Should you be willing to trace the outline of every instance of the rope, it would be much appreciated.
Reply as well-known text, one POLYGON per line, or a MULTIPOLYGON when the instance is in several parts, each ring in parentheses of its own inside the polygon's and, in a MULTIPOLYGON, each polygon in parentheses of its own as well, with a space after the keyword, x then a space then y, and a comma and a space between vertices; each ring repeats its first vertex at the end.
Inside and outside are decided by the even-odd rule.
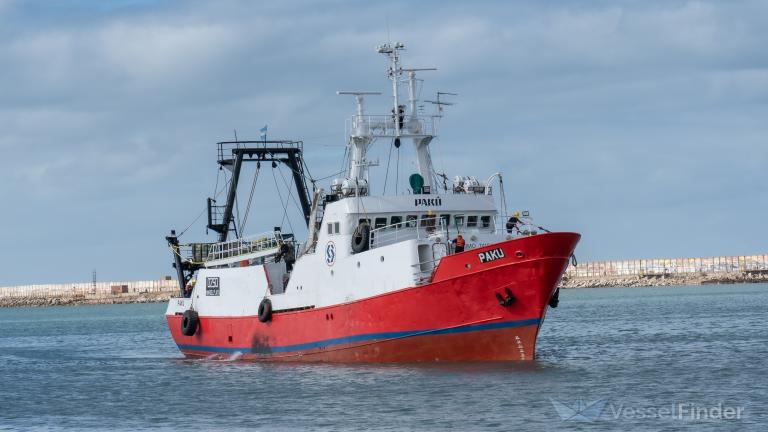
POLYGON ((191 259, 188 259, 183 256, 178 252, 178 248, 169 246, 169 248, 172 252, 175 255, 179 257, 183 260, 185 260, 193 264, 201 265, 205 263, 203 262, 196 262, 191 259))
POLYGON ((247 204, 245 213, 244 217, 240 226, 243 233, 244 233, 245 228, 249 215, 257 181, 261 169, 257 166, 252 184, 252 186, 247 204))
POLYGON ((278 165, 278 172, 280 175, 286 188, 289 192, 287 197, 291 198, 299 213, 303 213, 303 211, 293 195, 292 196, 293 187, 292 189, 286 180, 281 170, 278 165))
MULTIPOLYGON (((272 174, 276 189, 278 193, 280 200, 282 206, 284 211, 283 217, 281 221, 280 226, 282 229, 283 222, 286 220, 287 216, 287 199, 284 203, 283 200, 282 195, 280 191, 280 188, 277 182, 276 177, 274 173, 274 169, 273 167, 272 174)), ((291 229, 293 232, 293 228, 291 224, 290 218, 288 218, 288 223, 291 229)))
MULTIPOLYGON (((177 238, 181 238, 181 236, 199 220, 202 215, 206 213, 207 209, 207 205, 188 226, 183 230, 181 232, 177 237, 177 238)), ((221 190, 217 192, 215 190, 214 200, 224 191, 229 183, 229 181, 224 185, 221 190)), ((218 186, 219 176, 218 174, 217 177, 216 186, 218 186)))
POLYGON ((398 186, 399 182, 399 177, 400 157, 400 148, 397 148, 396 167, 396 178, 395 183, 396 191, 396 195, 398 194, 399 190, 398 186))
POLYGON ((394 147, 394 144, 391 144, 390 146, 387 163, 385 178, 383 193, 381 194, 386 194, 387 184, 391 158, 392 154, 392 151, 394 147))
POLYGON ((316 179, 312 179, 313 183, 317 181, 319 181, 334 177, 345 172, 345 170, 342 170, 324 177, 316 179))

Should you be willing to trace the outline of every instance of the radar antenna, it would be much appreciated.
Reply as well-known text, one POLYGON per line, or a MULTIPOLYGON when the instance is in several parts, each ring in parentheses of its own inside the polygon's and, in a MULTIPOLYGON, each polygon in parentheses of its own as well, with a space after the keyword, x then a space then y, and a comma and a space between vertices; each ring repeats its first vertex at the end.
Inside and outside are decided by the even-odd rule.
POLYGON ((436 100, 426 100, 424 101, 432 104, 436 106, 436 112, 435 117, 442 117, 443 113, 443 106, 449 106, 456 104, 453 102, 448 102, 444 100, 441 100, 441 96, 459 96, 455 93, 446 92, 442 92, 438 91, 436 96, 436 100))

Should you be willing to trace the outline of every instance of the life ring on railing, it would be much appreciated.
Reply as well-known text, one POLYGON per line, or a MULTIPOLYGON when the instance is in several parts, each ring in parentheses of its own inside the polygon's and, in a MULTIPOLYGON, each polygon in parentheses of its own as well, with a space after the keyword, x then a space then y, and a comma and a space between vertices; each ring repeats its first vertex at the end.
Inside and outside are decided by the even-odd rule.
POLYGON ((260 322, 265 323, 271 320, 272 312, 272 305, 270 299, 264 298, 260 304, 258 310, 258 318, 260 322))
POLYGON ((182 316, 181 326, 182 334, 186 336, 193 336, 196 332, 198 328, 199 324, 199 318, 197 313, 193 310, 189 309, 184 312, 182 316))
POLYGON ((360 253, 365 251, 369 249, 370 243, 370 239, 371 229, 368 223, 363 222, 357 226, 352 236, 351 245, 352 249, 354 253, 360 253))

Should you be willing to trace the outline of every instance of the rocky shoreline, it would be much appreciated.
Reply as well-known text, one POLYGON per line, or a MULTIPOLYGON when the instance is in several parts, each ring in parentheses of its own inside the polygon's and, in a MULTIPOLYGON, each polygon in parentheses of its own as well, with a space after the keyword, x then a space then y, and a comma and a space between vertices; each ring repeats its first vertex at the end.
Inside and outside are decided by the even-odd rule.
POLYGON ((120 294, 109 296, 67 296, 47 298, 37 297, 0 297, 0 307, 35 307, 88 305, 105 304, 125 304, 166 302, 171 298, 177 295, 176 293, 166 292, 156 292, 154 293, 120 294))
MULTIPOLYGON (((589 278, 580 278, 564 276, 560 284, 562 289, 585 288, 634 287, 649 287, 672 286, 718 284, 755 283, 768 282, 768 272, 740 272, 722 273, 647 275, 589 278)), ((35 307, 88 305, 105 304, 126 304, 167 302, 170 298, 175 297, 177 292, 153 292, 107 295, 78 295, 47 297, 0 297, 0 308, 13 307, 35 307)))
POLYGON ((649 287, 695 285, 720 284, 751 283, 768 282, 768 272, 733 272, 727 273, 720 272, 716 273, 703 273, 648 275, 619 276, 591 278, 580 278, 564 276, 559 286, 564 289, 579 288, 636 287, 649 287))

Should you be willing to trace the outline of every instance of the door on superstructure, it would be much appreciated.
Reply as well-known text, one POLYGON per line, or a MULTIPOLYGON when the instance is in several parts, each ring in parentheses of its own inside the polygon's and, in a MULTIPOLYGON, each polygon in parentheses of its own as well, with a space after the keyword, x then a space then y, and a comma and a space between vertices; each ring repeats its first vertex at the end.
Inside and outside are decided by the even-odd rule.
POLYGON ((266 272, 271 294, 280 294, 284 293, 287 287, 287 277, 286 265, 283 259, 279 262, 267 262, 263 265, 266 272))

